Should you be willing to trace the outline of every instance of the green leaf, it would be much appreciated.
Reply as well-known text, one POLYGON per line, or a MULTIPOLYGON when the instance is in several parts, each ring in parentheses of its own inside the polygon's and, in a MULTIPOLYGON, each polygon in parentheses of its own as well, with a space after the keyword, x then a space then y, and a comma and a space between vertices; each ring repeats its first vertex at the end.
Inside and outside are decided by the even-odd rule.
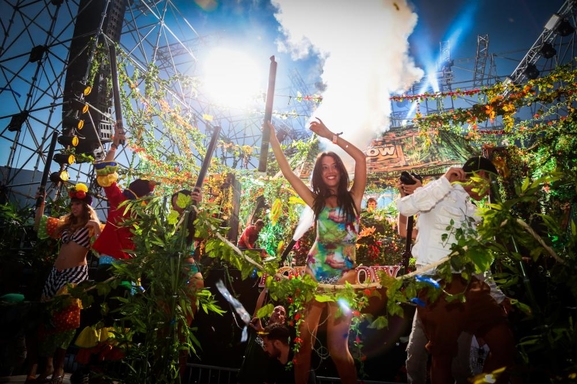
POLYGON ((334 302, 335 300, 335 298, 331 296, 328 295, 324 295, 318 294, 314 296, 315 300, 319 302, 334 302))
POLYGON ((171 210, 167 218, 167 220, 170 225, 174 225, 179 221, 180 215, 177 211, 173 210, 171 210))
POLYGON ((467 255, 471 260, 475 264, 477 272, 483 272, 488 270, 493 263, 494 259, 490 253, 485 249, 472 248, 467 251, 467 255))
POLYGON ((388 326, 388 318, 385 316, 378 316, 368 327, 368 328, 373 329, 380 329, 387 328, 388 326))
POLYGON ((274 310, 274 305, 271 303, 269 303, 264 306, 260 308, 257 312, 256 317, 261 318, 268 317, 272 314, 274 310))
POLYGON ((176 204, 179 208, 184 209, 190 205, 192 201, 192 197, 184 194, 182 193, 178 193, 176 204))

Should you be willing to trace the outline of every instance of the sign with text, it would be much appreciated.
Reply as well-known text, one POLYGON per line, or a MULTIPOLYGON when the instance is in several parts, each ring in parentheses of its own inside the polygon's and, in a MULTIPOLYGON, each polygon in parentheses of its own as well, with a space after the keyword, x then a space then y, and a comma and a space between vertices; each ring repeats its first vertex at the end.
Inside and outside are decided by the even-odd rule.
POLYGON ((367 161, 367 173, 372 174, 392 173, 396 174, 402 171, 411 170, 421 173, 426 170, 426 174, 442 173, 447 167, 457 164, 461 164, 466 155, 452 152, 455 145, 450 145, 449 141, 450 137, 444 138, 445 142, 433 132, 423 132, 415 127, 404 127, 400 129, 391 129, 378 138, 373 140, 365 152, 367 161))

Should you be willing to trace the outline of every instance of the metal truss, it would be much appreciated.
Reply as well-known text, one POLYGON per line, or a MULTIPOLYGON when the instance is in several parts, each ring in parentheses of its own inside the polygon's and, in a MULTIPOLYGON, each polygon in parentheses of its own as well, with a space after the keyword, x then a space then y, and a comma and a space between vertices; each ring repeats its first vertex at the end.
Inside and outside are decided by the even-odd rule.
MULTIPOLYGON (((568 47, 567 42, 563 41, 563 33, 560 33, 559 26, 565 22, 575 27, 575 6, 577 2, 574 0, 566 0, 557 13, 553 14, 544 29, 510 76, 508 80, 518 85, 528 78, 528 70, 532 65, 540 72, 549 71, 559 63, 565 61, 568 47), (548 44, 554 48, 556 52, 551 58, 544 54, 544 47, 548 44), (541 58, 543 63, 540 68, 537 65, 541 58), (553 62, 553 66, 548 61, 553 62)), ((571 44, 571 58, 575 57, 573 47, 573 42, 575 35, 574 31, 567 36, 571 44)))
MULTIPOLYGON (((477 53, 475 59, 451 59, 446 45, 441 44, 439 56, 445 59, 439 61, 441 66, 437 76, 441 92, 450 93, 452 88, 458 89, 462 91, 472 90, 484 86, 491 86, 499 82, 521 85, 530 79, 548 74, 560 65, 573 63, 577 53, 575 49, 577 21, 577 0, 566 0, 557 13, 553 14, 541 33, 531 47, 525 54, 511 75, 504 77, 497 76, 497 70, 495 60, 496 54, 489 54, 489 35, 477 36, 477 53), (471 79, 461 79, 457 82, 453 77, 453 68, 466 69, 459 67, 464 63, 475 61, 471 79), (487 58, 489 62, 487 71, 487 58)), ((393 127, 408 123, 411 114, 418 108, 419 113, 425 115, 437 113, 456 108, 472 108, 477 104, 485 102, 474 96, 455 95, 445 96, 441 95, 433 100, 426 99, 419 103, 399 102, 393 103, 392 122, 393 127)), ((539 103, 535 103, 519 112, 520 119, 527 117, 534 116, 537 111, 545 106, 539 103)), ((485 122, 479 129, 498 130, 502 129, 502 122, 497 118, 492 121, 485 122)), ((406 95, 416 95, 424 92, 424 84, 416 84, 406 95)), ((557 116, 567 114, 565 110, 559 110, 557 116)))
POLYGON ((488 48, 489 46, 489 35, 478 35, 477 38, 477 49, 475 63, 475 67, 473 77, 473 87, 484 85, 485 79, 486 79, 485 75, 487 64, 487 60, 489 52, 488 48))
MULTIPOLYGON (((61 134, 63 130, 62 122, 67 72, 75 58, 69 55, 80 11, 95 4, 121 0, 0 0, 0 26, 3 32, 0 41, 0 161, 1 170, 0 177, 3 200, 33 199, 49 159, 51 139, 54 132, 61 134)), ((219 35, 201 36, 171 0, 127 0, 119 41, 118 59, 130 75, 136 72, 147 75, 153 69, 161 79, 178 79, 161 85, 165 102, 180 113, 181 117, 210 138, 211 127, 221 126, 221 141, 260 148, 264 113, 264 97, 261 108, 242 111, 228 109, 214 103, 191 87, 188 81, 196 75, 198 53, 216 46, 219 42, 219 35)), ((277 109, 279 115, 290 116, 290 124, 285 123, 288 134, 286 140, 300 139, 309 110, 310 104, 292 103, 277 109), (301 111, 291 115, 297 104, 301 111)), ((89 118, 98 120, 100 146, 94 152, 96 157, 102 157, 110 138, 110 128, 114 120, 109 108, 98 109, 92 104, 89 118)), ((94 168, 88 163, 61 166, 52 162, 50 173, 66 169, 72 181, 91 182, 94 168)), ((169 138, 160 122, 153 129, 164 154, 178 151, 178 144, 169 138)), ((222 149, 214 154, 230 166, 256 168, 258 161, 258 149, 248 163, 240 164, 222 149)), ((123 147, 116 159, 122 167, 133 169, 138 167, 138 156, 123 147)), ((294 75, 292 93, 298 88, 302 94, 308 95, 303 82, 294 75)), ((145 104, 132 101, 132 108, 138 112, 145 108, 145 104)), ((99 29, 92 44, 107 39, 99 29)), ((201 162, 204 153, 195 153, 192 161, 201 162)), ((106 14, 91 15, 102 18, 103 25, 106 14)))

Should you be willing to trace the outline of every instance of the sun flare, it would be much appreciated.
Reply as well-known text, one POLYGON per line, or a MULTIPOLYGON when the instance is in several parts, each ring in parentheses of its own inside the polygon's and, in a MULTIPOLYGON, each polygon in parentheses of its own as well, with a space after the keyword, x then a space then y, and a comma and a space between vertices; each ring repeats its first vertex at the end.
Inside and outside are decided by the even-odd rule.
POLYGON ((267 73, 263 69, 258 67, 254 60, 246 54, 242 52, 229 49, 218 48, 210 52, 203 65, 203 79, 202 77, 203 88, 213 102, 223 105, 230 108, 247 108, 263 91, 263 79, 266 79, 267 73))

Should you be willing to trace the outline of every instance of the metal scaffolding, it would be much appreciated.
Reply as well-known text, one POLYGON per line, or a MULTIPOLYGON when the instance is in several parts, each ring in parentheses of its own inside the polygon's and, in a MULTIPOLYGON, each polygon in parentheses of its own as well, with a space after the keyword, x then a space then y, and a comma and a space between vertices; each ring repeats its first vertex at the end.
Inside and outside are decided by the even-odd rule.
MULTIPOLYGON (((260 148, 264 110, 264 97, 262 107, 244 111, 233 110, 214 103, 190 84, 196 73, 199 53, 218 46, 220 37, 216 35, 201 36, 177 6, 170 0, 113 1, 109 0, 0 0, 0 26, 4 32, 0 39, 0 102, 3 106, 0 115, 1 172, 0 177, 3 200, 30 200, 35 196, 42 173, 48 168, 54 173, 66 168, 72 181, 92 181, 92 165, 88 163, 60 165, 48 158, 51 140, 55 131, 60 135, 71 130, 63 123, 70 111, 69 89, 73 79, 86 80, 94 48, 99 42, 118 43, 118 59, 130 76, 137 72, 144 75, 156 70, 160 79, 173 79, 161 85, 165 102, 179 112, 180 117, 210 138, 211 127, 218 126, 222 127, 220 138, 225 143, 260 148), (92 30, 85 26, 88 22, 97 24, 92 30), (117 40, 110 37, 117 33, 117 40), (77 65, 84 60, 85 66, 77 65), (87 30, 79 32, 80 26, 87 30), (90 20, 83 16, 89 14, 90 20)), ((96 144, 92 154, 97 158, 102 158, 111 135, 113 123, 110 96, 100 91, 110 79, 109 74, 99 73, 95 78, 100 82, 93 85, 94 101, 85 96, 91 107, 85 118, 84 130, 73 129, 71 134, 77 134, 81 139, 91 132, 96 133, 90 137, 96 144)), ((164 154, 179 150, 174 140, 162 139, 168 135, 160 123, 153 128, 164 154)), ((287 140, 298 138, 305 123, 305 109, 291 117, 290 134, 287 140)), ((138 166, 138 156, 123 147, 116 159, 121 165, 133 169, 138 166)), ((218 149, 214 156, 230 165, 234 160, 231 154, 218 149)), ((258 149, 250 160, 237 167, 257 167, 258 149)), ((278 113, 290 113, 296 107, 292 104, 278 108, 278 113)), ((132 101, 134 110, 141 113, 146 105, 132 101)), ((305 84, 292 77, 293 91, 305 84)), ((191 161, 200 161, 203 155, 195 152, 191 161)), ((307 90, 299 89, 302 94, 307 95, 307 90)), ((64 148, 58 145, 56 153, 64 148)))
MULTIPOLYGON (((410 122, 416 111, 424 115, 433 114, 456 108, 470 108, 485 101, 473 96, 469 96, 463 91, 472 90, 501 83, 505 85, 509 83, 520 85, 532 78, 548 74, 560 65, 572 63, 577 55, 575 48, 576 39, 577 13, 576 0, 566 0, 558 12, 554 13, 544 27, 543 32, 539 35, 534 43, 519 61, 519 63, 510 75, 498 76, 495 59, 499 54, 489 53, 489 35, 478 35, 477 40, 477 46, 476 57, 472 59, 463 58, 457 59, 451 59, 449 43, 441 43, 439 54, 437 81, 439 85, 439 91, 435 97, 423 97, 421 101, 409 102, 396 102, 392 104, 392 112, 391 119, 393 127, 398 127, 410 122), (462 69, 473 74, 470 78, 455 77, 455 69, 462 69), (474 62, 474 67, 470 69, 462 68, 463 63, 474 62), (453 93, 453 89, 459 89, 460 92, 453 93)), ((406 96, 414 96, 425 92, 431 94, 431 89, 424 84, 417 84, 408 92, 406 96)), ((502 122, 497 118, 483 124, 482 128, 494 130, 502 129, 502 122)), ((543 105, 534 103, 522 113, 528 116, 534 115, 543 105)), ((563 115, 566 111, 560 110, 558 115, 563 115)))

